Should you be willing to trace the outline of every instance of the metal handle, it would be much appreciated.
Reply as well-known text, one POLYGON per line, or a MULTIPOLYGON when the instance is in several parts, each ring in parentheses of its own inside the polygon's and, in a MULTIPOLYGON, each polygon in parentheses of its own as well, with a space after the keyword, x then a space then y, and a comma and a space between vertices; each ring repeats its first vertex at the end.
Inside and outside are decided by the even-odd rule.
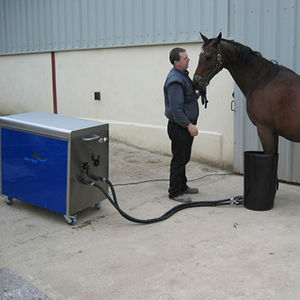
POLYGON ((90 137, 84 137, 86 138, 82 137, 83 142, 84 141, 92 141, 96 140, 100 138, 98 135, 94 135, 90 137))
POLYGON ((231 103, 231 111, 235 112, 236 110, 235 111, 235 106, 234 103, 235 105, 235 100, 232 100, 231 103))

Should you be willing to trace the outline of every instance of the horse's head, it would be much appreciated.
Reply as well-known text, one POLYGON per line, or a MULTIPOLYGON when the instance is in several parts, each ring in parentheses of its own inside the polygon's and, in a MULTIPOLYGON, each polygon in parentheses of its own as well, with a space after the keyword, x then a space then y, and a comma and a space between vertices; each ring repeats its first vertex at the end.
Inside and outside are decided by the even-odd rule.
POLYGON ((210 81, 223 67, 221 52, 220 45, 222 34, 220 33, 217 38, 209 39, 200 33, 202 38, 204 42, 201 53, 200 53, 198 65, 194 75, 193 82, 197 89, 202 90, 208 85, 210 81))

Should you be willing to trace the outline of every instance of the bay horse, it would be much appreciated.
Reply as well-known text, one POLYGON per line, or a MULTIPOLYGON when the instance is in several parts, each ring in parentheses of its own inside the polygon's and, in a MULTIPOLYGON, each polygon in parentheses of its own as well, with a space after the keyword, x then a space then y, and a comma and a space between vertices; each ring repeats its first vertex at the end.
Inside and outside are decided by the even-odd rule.
POLYGON ((217 38, 209 39, 202 34, 201 35, 204 42, 199 58, 198 65, 193 78, 193 82, 196 89, 205 93, 206 87, 214 76, 225 67, 228 70, 246 98, 246 107, 249 118, 256 127, 265 154, 274 154, 278 152, 278 135, 282 136, 291 141, 296 142, 300 142, 300 76, 293 71, 272 61, 266 59, 259 53, 242 44, 228 40, 222 38, 221 32, 217 38))

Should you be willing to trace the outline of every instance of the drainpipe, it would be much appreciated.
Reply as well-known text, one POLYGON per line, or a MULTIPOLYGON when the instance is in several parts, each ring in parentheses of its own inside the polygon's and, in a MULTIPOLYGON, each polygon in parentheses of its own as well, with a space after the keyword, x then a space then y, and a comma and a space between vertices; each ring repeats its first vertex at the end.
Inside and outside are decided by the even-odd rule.
POLYGON ((51 56, 52 74, 52 82, 53 100, 53 110, 54 114, 57 114, 57 96, 56 79, 56 73, 55 56, 55 52, 51 52, 51 56))

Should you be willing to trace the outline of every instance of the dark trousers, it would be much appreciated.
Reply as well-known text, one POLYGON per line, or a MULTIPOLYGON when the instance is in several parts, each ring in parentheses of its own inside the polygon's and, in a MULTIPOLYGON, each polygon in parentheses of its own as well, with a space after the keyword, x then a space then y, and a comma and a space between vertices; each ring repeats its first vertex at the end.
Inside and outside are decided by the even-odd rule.
POLYGON ((170 176, 169 197, 175 197, 183 193, 187 189, 186 166, 190 159, 193 140, 194 139, 190 134, 187 128, 182 127, 175 122, 169 121, 168 124, 168 134, 171 141, 171 147, 173 156, 171 161, 170 168, 170 176))

